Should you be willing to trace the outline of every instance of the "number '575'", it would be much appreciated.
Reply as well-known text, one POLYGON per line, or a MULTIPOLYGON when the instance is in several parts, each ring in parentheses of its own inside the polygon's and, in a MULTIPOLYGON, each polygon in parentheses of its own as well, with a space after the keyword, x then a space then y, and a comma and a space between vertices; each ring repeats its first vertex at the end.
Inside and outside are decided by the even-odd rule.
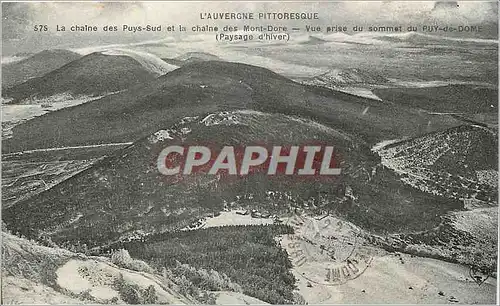
POLYGON ((37 32, 43 32, 48 31, 48 25, 34 25, 34 31, 37 32))

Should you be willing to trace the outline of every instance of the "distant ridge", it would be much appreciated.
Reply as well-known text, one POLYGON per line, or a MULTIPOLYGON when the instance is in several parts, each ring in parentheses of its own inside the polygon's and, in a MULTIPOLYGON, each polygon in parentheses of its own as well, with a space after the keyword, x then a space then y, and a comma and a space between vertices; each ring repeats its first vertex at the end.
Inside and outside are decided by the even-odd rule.
POLYGON ((34 100, 60 94, 64 94, 93 96, 97 96, 127 89, 131 87, 154 79, 156 75, 145 68, 138 62, 129 56, 115 55, 107 55, 97 52, 77 59, 40 77, 34 78, 5 90, 3 93, 5 97, 14 99, 9 103, 30 103, 34 100))
POLYGON ((82 55, 71 51, 59 49, 54 49, 52 50, 45 50, 30 56, 17 62, 4 64, 2 66, 2 89, 6 89, 15 85, 36 77, 39 77, 66 64, 75 60, 79 59, 82 55))
MULTIPOLYGON (((364 141, 374 144, 386 139, 391 139, 417 135, 427 127, 429 119, 435 123, 429 129, 434 130, 459 124, 459 120, 436 120, 433 116, 410 109, 389 105, 378 105, 373 108, 373 101, 342 93, 318 89, 302 85, 264 68, 244 64, 219 61, 205 61, 188 64, 157 78, 145 72, 141 65, 128 57, 110 56, 96 54, 85 57, 91 59, 95 57, 108 61, 118 60, 129 65, 122 66, 127 69, 134 67, 146 78, 139 80, 132 74, 129 80, 138 85, 132 90, 128 90, 77 106, 65 109, 32 119, 13 128, 14 138, 5 140, 2 148, 5 153, 44 148, 134 141, 151 134, 164 126, 165 122, 170 122, 188 116, 221 110, 247 109, 305 117, 358 136, 364 141), (367 105, 372 107, 367 111, 367 105)), ((109 83, 117 78, 117 73, 109 73, 109 80, 104 80, 89 89, 107 91, 111 89, 109 83)), ((69 65, 58 70, 57 74, 64 72, 73 66, 69 65)), ((94 70, 90 69, 90 75, 101 78, 94 70)), ((48 85, 57 86, 47 78, 48 85)), ((23 91, 17 93, 22 97, 23 91)), ((90 84, 98 82, 90 80, 90 84)), ((68 82, 71 87, 73 82, 68 82)))
POLYGON ((175 58, 163 58, 164 61, 171 64, 179 66, 181 66, 192 63, 207 61, 221 61, 222 59, 212 54, 204 52, 188 52, 186 53, 181 55, 175 58))

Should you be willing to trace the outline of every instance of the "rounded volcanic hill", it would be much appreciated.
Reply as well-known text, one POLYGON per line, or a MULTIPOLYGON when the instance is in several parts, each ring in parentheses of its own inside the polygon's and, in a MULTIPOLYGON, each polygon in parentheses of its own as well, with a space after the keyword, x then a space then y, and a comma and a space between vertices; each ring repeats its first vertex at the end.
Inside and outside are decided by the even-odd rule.
POLYGON ((76 96, 84 95, 87 96, 99 96, 127 89, 136 85, 153 80, 157 76, 148 70, 136 60, 129 56, 119 55, 108 55, 96 52, 80 58, 69 63, 40 77, 34 78, 5 90, 4 97, 14 99, 9 103, 30 103, 34 100, 61 94, 68 94, 76 96))
POLYGON ((181 55, 175 58, 178 60, 187 63, 202 61, 215 61, 222 60, 217 56, 209 53, 203 52, 188 52, 186 53, 181 55))
POLYGON ((192 63, 207 61, 222 61, 222 59, 215 55, 209 53, 203 52, 189 52, 182 54, 174 58, 163 58, 163 61, 174 65, 181 66, 192 63))
POLYGON ((17 62, 2 64, 2 86, 3 90, 28 80, 32 78, 39 77, 82 57, 80 54, 68 50, 55 49, 51 50, 45 50, 37 53, 17 62))
MULTIPOLYGON (((314 177, 304 179, 284 181, 282 177, 269 178, 264 172, 242 177, 223 179, 218 176, 204 173, 171 177, 163 175, 157 170, 157 160, 161 150, 170 145, 204 145, 214 148, 221 148, 226 145, 237 147, 252 145, 274 146, 303 145, 318 143, 334 145, 336 154, 350 159, 340 162, 342 168, 350 164, 367 162, 371 155, 369 149, 363 149, 349 136, 311 121, 286 116, 243 110, 212 113, 201 116, 186 117, 166 129, 162 129, 103 160, 95 165, 34 198, 4 210, 3 217, 8 227, 14 232, 21 232, 32 237, 44 233, 59 241, 84 241, 89 245, 112 241, 131 231, 138 230, 153 232, 177 228, 189 220, 201 217, 205 213, 223 209, 221 199, 233 200, 236 195, 249 193, 265 197, 267 190, 288 190, 297 188, 296 196, 315 195, 314 190, 328 190, 335 187, 341 179, 336 177, 324 182, 314 177), (18 214, 18 209, 27 209, 22 215, 18 214), (26 222, 32 223, 29 227, 26 222)), ((266 207, 269 202, 251 204, 278 211, 286 211, 289 207, 266 207)))
POLYGON ((310 120, 286 115, 265 113, 251 110, 241 110, 209 113, 199 116, 184 117, 176 123, 154 133, 115 153, 86 170, 42 193, 37 196, 3 210, 3 220, 9 230, 34 238, 47 235, 56 243, 85 244, 91 247, 102 246, 137 232, 150 233, 178 230, 207 215, 223 209, 225 203, 232 203, 235 209, 243 207, 268 211, 275 214, 289 213, 295 209, 308 209, 339 214, 368 229, 391 232, 409 229, 422 229, 430 223, 439 223, 439 215, 451 209, 459 207, 457 203, 436 198, 403 185, 392 172, 376 168, 379 161, 366 145, 347 134, 310 120), (238 147, 253 145, 307 145, 312 143, 333 146, 337 164, 342 170, 340 175, 325 178, 321 176, 302 177, 277 175, 271 177, 265 172, 257 172, 244 176, 223 177, 202 172, 177 176, 164 176, 159 171, 157 165, 160 152, 166 147, 172 145, 202 145, 216 147, 228 145, 238 147), (394 195, 394 188, 400 191, 394 195), (418 219, 426 217, 425 222, 418 219))

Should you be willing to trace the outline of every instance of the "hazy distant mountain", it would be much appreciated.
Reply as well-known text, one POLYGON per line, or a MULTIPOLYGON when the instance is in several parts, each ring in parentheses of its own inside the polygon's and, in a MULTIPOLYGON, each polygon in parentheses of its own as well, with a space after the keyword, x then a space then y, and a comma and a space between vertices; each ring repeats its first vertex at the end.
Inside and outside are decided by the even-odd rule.
MULTIPOLYGON (((36 53, 28 52, 19 52, 12 55, 15 57, 28 57, 33 55, 36 53)), ((40 52, 46 52, 47 50, 43 51, 40 52)), ((65 50, 60 50, 63 51, 67 51, 65 50)), ((54 51, 53 49, 52 51, 54 51)))
POLYGON ((382 34, 374 35, 373 38, 377 40, 398 43, 403 43, 424 46, 434 45, 445 46, 459 46, 461 47, 469 45, 475 47, 482 45, 495 48, 498 43, 496 36, 492 36, 488 33, 492 31, 489 26, 484 26, 484 36, 479 36, 481 32, 478 33, 478 37, 472 38, 471 37, 465 38, 461 36, 462 32, 451 32, 446 35, 426 34, 415 32, 411 32, 392 34, 382 34))
POLYGON ((459 7, 457 1, 436 1, 432 10, 434 11, 445 10, 457 10, 459 7))
POLYGON ((372 100, 381 101, 381 99, 372 92, 372 87, 383 85, 391 82, 380 74, 356 68, 349 68, 345 69, 332 69, 322 74, 310 78, 300 79, 296 80, 304 84, 329 89, 346 93, 359 97, 366 98, 372 100))
POLYGON ((176 58, 177 60, 186 61, 206 61, 215 60, 219 60, 221 59, 217 56, 213 55, 209 53, 203 52, 188 52, 184 54, 177 57, 176 58))
POLYGON ((100 53, 110 55, 117 55, 128 56, 132 58, 141 64, 145 68, 151 72, 158 75, 162 75, 167 73, 178 68, 179 65, 172 65, 167 63, 160 58, 153 54, 147 52, 139 51, 131 49, 124 48, 108 49, 100 53))
POLYGON ((339 87, 354 86, 358 85, 362 86, 371 85, 380 85, 385 84, 389 82, 389 80, 383 76, 379 74, 356 68, 350 68, 348 69, 333 69, 327 72, 304 81, 305 84, 320 86, 333 89, 339 87))
POLYGON ((310 35, 309 35, 308 39, 304 41, 301 41, 300 44, 307 45, 313 45, 326 43, 327 41, 318 37, 310 35))
POLYGON ((138 84, 153 80, 157 76, 131 57, 119 55, 106 55, 96 52, 80 58, 65 65, 40 77, 34 78, 5 90, 3 94, 5 97, 14 99, 10 103, 31 103, 39 99, 61 94, 93 96, 97 96, 114 92, 126 89, 138 84))
POLYGON ((492 113, 498 112, 498 89, 491 88, 477 85, 461 84, 455 84, 452 85, 417 88, 377 88, 372 91, 384 101, 391 101, 397 104, 409 106, 435 112, 457 112, 471 114, 487 112, 492 113))
POLYGON ((4 65, 13 63, 18 62, 27 58, 35 54, 36 53, 28 52, 19 52, 9 56, 2 56, 1 62, 3 66, 4 65))
POLYGON ((81 55, 72 51, 55 49, 53 50, 48 50, 42 51, 20 61, 2 65, 2 88, 5 89, 17 84, 21 83, 29 79, 41 76, 66 64, 72 61, 79 59, 81 55))
POLYGON ((179 66, 185 65, 186 64, 199 62, 206 61, 220 61, 221 59, 217 56, 204 52, 188 52, 186 53, 181 55, 175 58, 163 58, 164 61, 171 64, 179 66))

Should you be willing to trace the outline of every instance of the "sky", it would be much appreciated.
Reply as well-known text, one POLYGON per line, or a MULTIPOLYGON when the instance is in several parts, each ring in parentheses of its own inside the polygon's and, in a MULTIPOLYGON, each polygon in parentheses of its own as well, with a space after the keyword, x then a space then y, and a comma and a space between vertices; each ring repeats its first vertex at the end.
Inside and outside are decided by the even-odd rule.
MULTIPOLYGON (((349 2, 306 2, 285 4, 273 2, 81 2, 77 3, 53 2, 2 2, 2 28, 3 54, 13 54, 17 52, 34 52, 53 47, 81 47, 92 44, 127 43, 143 40, 150 40, 165 37, 165 33, 157 34, 105 33, 81 34, 55 32, 56 25, 96 25, 100 27, 107 25, 128 25, 150 24, 175 25, 182 24, 187 26, 200 25, 216 25, 200 19, 199 14, 203 12, 280 12, 288 11, 299 12, 319 12, 320 19, 313 24, 322 26, 333 25, 393 25, 404 24, 421 25, 426 24, 485 25, 487 29, 482 35, 488 38, 497 38, 498 6, 497 2, 472 1, 460 1, 443 6, 437 5, 432 1, 351 1, 349 2), (50 30, 47 34, 33 31, 36 24, 47 24, 50 30)), ((272 24, 285 24, 289 26, 304 26, 307 22, 278 22, 272 24)), ((246 21, 230 21, 225 24, 243 25, 246 21)), ((252 25, 259 25, 263 22, 253 21, 252 25)))

